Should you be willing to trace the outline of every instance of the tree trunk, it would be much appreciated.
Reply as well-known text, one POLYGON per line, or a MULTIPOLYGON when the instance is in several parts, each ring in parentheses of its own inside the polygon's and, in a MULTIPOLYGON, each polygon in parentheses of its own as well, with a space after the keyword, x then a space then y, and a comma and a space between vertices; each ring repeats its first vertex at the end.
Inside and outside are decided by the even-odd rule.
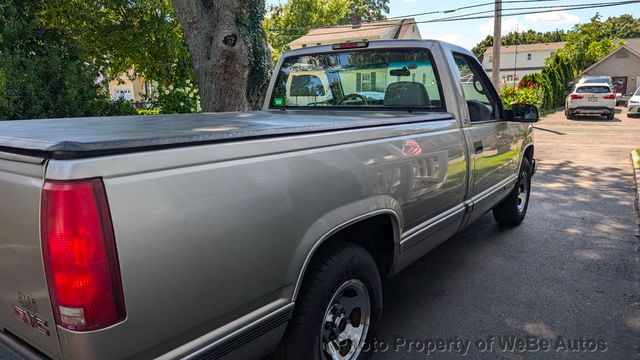
POLYGON ((244 111, 260 107, 268 82, 270 61, 265 38, 262 29, 262 22, 264 11, 264 0, 171 0, 176 14, 182 25, 196 75, 201 98, 201 105, 204 112, 244 111))

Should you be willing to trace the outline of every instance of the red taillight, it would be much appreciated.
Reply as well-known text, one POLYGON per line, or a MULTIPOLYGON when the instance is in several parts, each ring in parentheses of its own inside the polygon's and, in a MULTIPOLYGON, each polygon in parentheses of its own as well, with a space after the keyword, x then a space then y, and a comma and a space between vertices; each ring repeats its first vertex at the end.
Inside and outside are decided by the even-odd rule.
POLYGON ((124 320, 126 316, 122 286, 111 219, 103 183, 100 178, 74 181, 46 181, 43 187, 41 210, 41 233, 44 260, 49 290, 57 324, 68 329, 78 331, 96 330, 124 320))
POLYGON ((571 94, 570 97, 571 100, 583 99, 584 97, 585 96, 575 94, 571 94))
POLYGON ((608 100, 615 100, 616 97, 615 94, 608 94, 603 97, 603 99, 608 100))

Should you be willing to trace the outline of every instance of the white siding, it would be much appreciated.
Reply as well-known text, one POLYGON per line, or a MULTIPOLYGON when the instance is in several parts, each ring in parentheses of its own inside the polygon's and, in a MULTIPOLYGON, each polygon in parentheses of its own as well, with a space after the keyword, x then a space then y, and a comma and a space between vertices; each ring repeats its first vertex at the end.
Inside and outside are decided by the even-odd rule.
MULTIPOLYGON (((517 56, 515 52, 508 52, 501 54, 500 68, 501 66, 500 78, 504 81, 511 83, 513 82, 514 71, 517 79, 518 80, 520 79, 525 75, 533 73, 540 73, 545 64, 546 59, 547 59, 554 55, 556 50, 544 50, 526 51, 526 50, 522 52, 518 51, 517 56)), ((493 63, 492 62, 493 56, 489 54, 485 54, 483 61, 483 66, 487 73, 491 75, 493 63)))

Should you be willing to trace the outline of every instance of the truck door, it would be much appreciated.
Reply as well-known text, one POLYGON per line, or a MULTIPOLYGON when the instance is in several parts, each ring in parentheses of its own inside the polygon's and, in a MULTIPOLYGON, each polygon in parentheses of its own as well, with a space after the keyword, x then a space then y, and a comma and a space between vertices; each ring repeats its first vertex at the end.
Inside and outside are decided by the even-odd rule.
POLYGON ((507 194, 511 187, 506 184, 511 178, 516 179, 520 146, 517 143, 521 141, 518 135, 519 124, 503 121, 501 102, 486 74, 475 60, 465 55, 459 54, 454 54, 455 63, 460 75, 460 82, 465 98, 470 121, 464 129, 473 164, 471 168, 471 179, 469 197, 473 202, 472 220, 488 211, 507 194))

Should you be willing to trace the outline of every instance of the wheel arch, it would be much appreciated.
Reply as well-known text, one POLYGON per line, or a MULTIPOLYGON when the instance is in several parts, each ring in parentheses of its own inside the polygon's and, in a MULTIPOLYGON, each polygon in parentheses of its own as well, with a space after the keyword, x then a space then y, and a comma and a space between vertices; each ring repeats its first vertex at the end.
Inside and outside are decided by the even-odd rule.
POLYGON ((535 151, 534 143, 533 145, 532 143, 527 146, 526 147, 523 153, 523 158, 527 158, 528 159, 530 163, 532 163, 534 158, 534 149, 535 151))
POLYGON ((292 297, 292 301, 296 300, 310 264, 321 248, 340 241, 355 243, 362 246, 371 253, 379 267, 382 276, 388 274, 397 260, 399 249, 401 215, 393 208, 384 208, 375 210, 356 216, 333 227, 316 240, 306 254, 301 266, 297 267, 297 272, 292 297), (379 231, 364 238, 353 239, 352 237, 357 234, 361 235, 372 229, 376 227, 379 231))

